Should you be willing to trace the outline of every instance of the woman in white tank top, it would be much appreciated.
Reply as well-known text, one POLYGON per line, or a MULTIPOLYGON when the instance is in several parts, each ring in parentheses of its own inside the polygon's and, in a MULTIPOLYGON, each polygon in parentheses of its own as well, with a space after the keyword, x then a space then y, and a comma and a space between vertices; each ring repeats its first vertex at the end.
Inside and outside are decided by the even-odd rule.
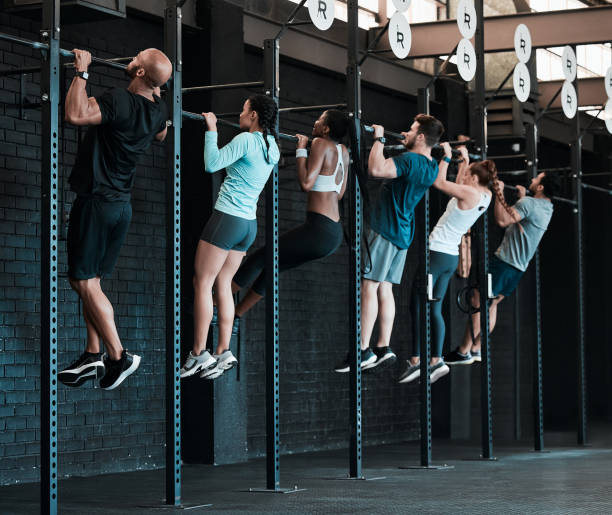
MULTIPOLYGON (((459 247, 462 237, 488 208, 491 200, 489 185, 497 180, 497 172, 494 162, 490 160, 468 164, 468 156, 466 147, 459 147, 463 159, 455 182, 448 181, 446 177, 446 167, 442 167, 433 187, 451 196, 444 213, 440 218, 429 236, 430 250, 430 268, 433 279, 433 297, 437 300, 431 304, 432 340, 432 357, 430 363, 430 375, 432 383, 447 373, 449 369, 442 359, 442 350, 445 334, 445 324, 442 315, 442 304, 451 278, 458 265, 459 247)), ((413 281, 411 307, 413 334, 413 353, 406 370, 399 379, 401 383, 409 382, 419 377, 420 323, 420 313, 422 298, 419 281, 422 274, 422 267, 413 281)), ((450 147, 446 143, 445 147, 446 155, 450 154, 450 147)))

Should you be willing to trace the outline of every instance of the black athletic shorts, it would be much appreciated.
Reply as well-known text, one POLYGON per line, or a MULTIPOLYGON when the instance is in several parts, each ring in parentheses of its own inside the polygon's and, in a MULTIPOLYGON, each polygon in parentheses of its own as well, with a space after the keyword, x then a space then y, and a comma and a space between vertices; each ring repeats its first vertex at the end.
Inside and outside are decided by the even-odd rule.
POLYGON ((131 202, 111 202, 99 198, 77 196, 70 212, 67 247, 68 255, 68 276, 72 279, 82 280, 93 278, 97 276, 102 277, 111 274, 128 231, 132 214, 131 202))
POLYGON ((246 252, 255 240, 257 232, 257 223, 256 219, 247 219, 228 214, 217 210, 214 210, 205 227, 201 235, 200 239, 224 250, 233 250, 242 252, 246 252))

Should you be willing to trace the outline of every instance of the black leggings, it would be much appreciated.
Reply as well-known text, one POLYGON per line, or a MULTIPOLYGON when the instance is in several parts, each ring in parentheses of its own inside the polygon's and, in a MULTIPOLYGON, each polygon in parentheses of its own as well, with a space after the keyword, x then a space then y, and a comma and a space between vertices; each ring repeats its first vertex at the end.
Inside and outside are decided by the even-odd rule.
MULTIPOLYGON (((442 314, 442 304, 451 278, 458 265, 458 256, 439 252, 431 251, 430 256, 430 272, 433 277, 433 297, 439 300, 430 304, 432 335, 431 341, 432 347, 432 357, 441 357, 445 334, 445 323, 442 314)), ((411 306, 413 337, 413 356, 419 356, 420 350, 421 326, 421 304, 423 300, 423 295, 419 290, 420 283, 423 272, 423 265, 421 265, 413 281, 411 299, 411 306)))
MULTIPOLYGON (((325 257, 334 253, 342 243, 343 233, 341 224, 321 214, 308 211, 305 223, 284 234, 279 237, 279 271, 287 270, 308 262, 325 257)), ((266 248, 265 246, 250 254, 245 260, 232 280, 242 288, 252 283, 252 289, 261 296, 265 296, 265 254, 266 248)))

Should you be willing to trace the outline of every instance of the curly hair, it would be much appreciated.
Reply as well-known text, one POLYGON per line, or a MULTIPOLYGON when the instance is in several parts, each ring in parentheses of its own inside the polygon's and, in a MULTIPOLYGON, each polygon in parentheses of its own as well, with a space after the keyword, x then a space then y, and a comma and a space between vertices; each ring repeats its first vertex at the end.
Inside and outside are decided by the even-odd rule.
POLYGON ((507 203, 504 197, 503 192, 499 190, 499 181, 497 173, 498 173, 495 163, 491 159, 482 161, 471 163, 469 167, 470 173, 477 176, 478 178, 479 185, 490 187, 497 200, 514 220, 518 222, 513 210, 507 203))
POLYGON ((269 147, 268 134, 272 135, 276 141, 277 140, 276 123, 278 112, 278 107, 276 103, 271 97, 261 94, 254 94, 249 97, 248 100, 251 110, 257 112, 259 124, 263 132, 263 138, 266 145, 266 162, 269 163, 269 147))

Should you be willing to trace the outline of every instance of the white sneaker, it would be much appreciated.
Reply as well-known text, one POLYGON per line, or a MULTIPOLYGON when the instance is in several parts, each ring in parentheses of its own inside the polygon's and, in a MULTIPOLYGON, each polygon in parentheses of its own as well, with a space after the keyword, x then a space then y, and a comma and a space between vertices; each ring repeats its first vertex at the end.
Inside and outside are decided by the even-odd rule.
POLYGON ((180 371, 180 377, 185 378, 195 374, 203 370, 207 370, 216 365, 216 361, 206 349, 199 355, 194 355, 191 350, 183 366, 180 371))
POLYGON ((442 377, 448 374, 450 370, 448 365, 445 364, 441 359, 439 362, 434 365, 430 367, 430 383, 432 384, 442 377))
POLYGON ((226 350, 220 355, 214 355, 213 358, 216 362, 215 366, 203 371, 200 375, 200 378, 208 379, 212 380, 218 377, 224 373, 224 371, 228 370, 234 367, 238 362, 238 361, 235 357, 230 350, 226 350))

